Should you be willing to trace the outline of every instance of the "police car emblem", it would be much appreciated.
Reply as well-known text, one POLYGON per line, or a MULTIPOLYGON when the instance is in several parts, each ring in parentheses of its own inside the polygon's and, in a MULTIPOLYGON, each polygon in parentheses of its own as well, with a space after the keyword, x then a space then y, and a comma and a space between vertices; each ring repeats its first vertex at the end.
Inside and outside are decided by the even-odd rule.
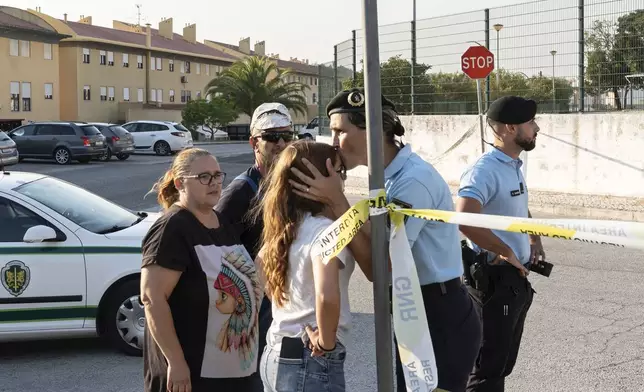
POLYGON ((2 284, 9 293, 15 297, 21 295, 27 288, 30 282, 30 269, 22 261, 14 260, 7 263, 1 270, 1 276, 2 284))
POLYGON ((363 105, 364 103, 364 98, 362 94, 358 92, 353 92, 349 94, 348 98, 348 102, 351 106, 355 107, 359 107, 363 105))

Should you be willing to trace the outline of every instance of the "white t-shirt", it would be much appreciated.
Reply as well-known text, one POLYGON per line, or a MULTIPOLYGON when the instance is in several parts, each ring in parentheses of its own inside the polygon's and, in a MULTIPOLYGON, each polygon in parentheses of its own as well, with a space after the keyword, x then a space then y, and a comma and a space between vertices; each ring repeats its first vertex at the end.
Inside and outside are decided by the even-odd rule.
MULTIPOLYGON (((288 299, 281 307, 277 307, 276 303, 272 301, 272 312, 273 322, 268 332, 267 341, 269 345, 274 346, 280 343, 282 337, 289 337, 298 338, 305 334, 305 327, 307 324, 317 328, 316 315, 316 300, 312 257, 313 245, 324 230, 334 222, 330 219, 322 216, 315 217, 307 214, 299 227, 296 237, 289 250, 287 285, 288 289, 288 299)), ((341 262, 341 268, 339 272, 339 282, 341 298, 341 305, 339 321, 336 338, 344 344, 347 340, 351 321, 351 315, 348 291, 350 278, 355 268, 355 260, 349 249, 345 247, 337 257, 341 262)))

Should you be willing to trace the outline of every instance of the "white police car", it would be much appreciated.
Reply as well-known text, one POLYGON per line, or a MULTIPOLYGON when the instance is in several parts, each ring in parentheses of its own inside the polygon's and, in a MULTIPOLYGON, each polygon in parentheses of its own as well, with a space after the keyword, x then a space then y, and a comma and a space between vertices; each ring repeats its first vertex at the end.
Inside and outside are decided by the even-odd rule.
POLYGON ((141 355, 145 316, 139 296, 139 288, 142 238, 159 214, 138 212, 133 212, 72 184, 46 175, 22 172, 0 172, 0 341, 6 341, 99 335, 108 338, 116 348, 130 355, 141 355))

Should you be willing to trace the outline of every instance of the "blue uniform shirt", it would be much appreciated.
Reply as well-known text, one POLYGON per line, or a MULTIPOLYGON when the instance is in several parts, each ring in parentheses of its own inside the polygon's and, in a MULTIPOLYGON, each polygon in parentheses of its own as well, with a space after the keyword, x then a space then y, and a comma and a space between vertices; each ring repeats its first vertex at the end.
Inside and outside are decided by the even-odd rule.
MULTIPOLYGON (((507 155, 497 148, 492 149, 484 154, 470 167, 462 174, 458 196, 471 198, 480 202, 482 206, 481 214, 498 215, 528 218, 528 189, 520 169, 523 163, 520 159, 514 159, 507 155)), ((519 261, 524 264, 529 263, 530 253, 529 235, 498 230, 492 230, 495 235, 511 248, 519 261)), ((479 253, 480 247, 468 240, 473 249, 479 253)), ((497 256, 490 252, 490 260, 497 256)))
MULTIPOLYGON (((450 223, 432 222, 423 219, 408 217, 405 228, 416 266, 420 284, 425 285, 433 283, 443 282, 463 276, 462 255, 458 226, 450 223)), ((411 146, 407 144, 401 149, 393 160, 385 169, 385 189, 388 203, 398 200, 411 206, 407 208, 454 211, 454 205, 451 193, 448 185, 435 168, 411 151, 411 146)))

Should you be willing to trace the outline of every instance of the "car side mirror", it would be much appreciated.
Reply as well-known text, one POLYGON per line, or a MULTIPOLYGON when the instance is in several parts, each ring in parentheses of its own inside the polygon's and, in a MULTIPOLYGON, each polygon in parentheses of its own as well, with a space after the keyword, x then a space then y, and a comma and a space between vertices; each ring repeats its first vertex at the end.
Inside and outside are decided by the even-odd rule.
POLYGON ((38 225, 32 227, 27 230, 23 238, 23 242, 30 243, 36 243, 43 242, 49 240, 53 240, 57 239, 57 235, 54 229, 50 227, 42 225, 38 225))

